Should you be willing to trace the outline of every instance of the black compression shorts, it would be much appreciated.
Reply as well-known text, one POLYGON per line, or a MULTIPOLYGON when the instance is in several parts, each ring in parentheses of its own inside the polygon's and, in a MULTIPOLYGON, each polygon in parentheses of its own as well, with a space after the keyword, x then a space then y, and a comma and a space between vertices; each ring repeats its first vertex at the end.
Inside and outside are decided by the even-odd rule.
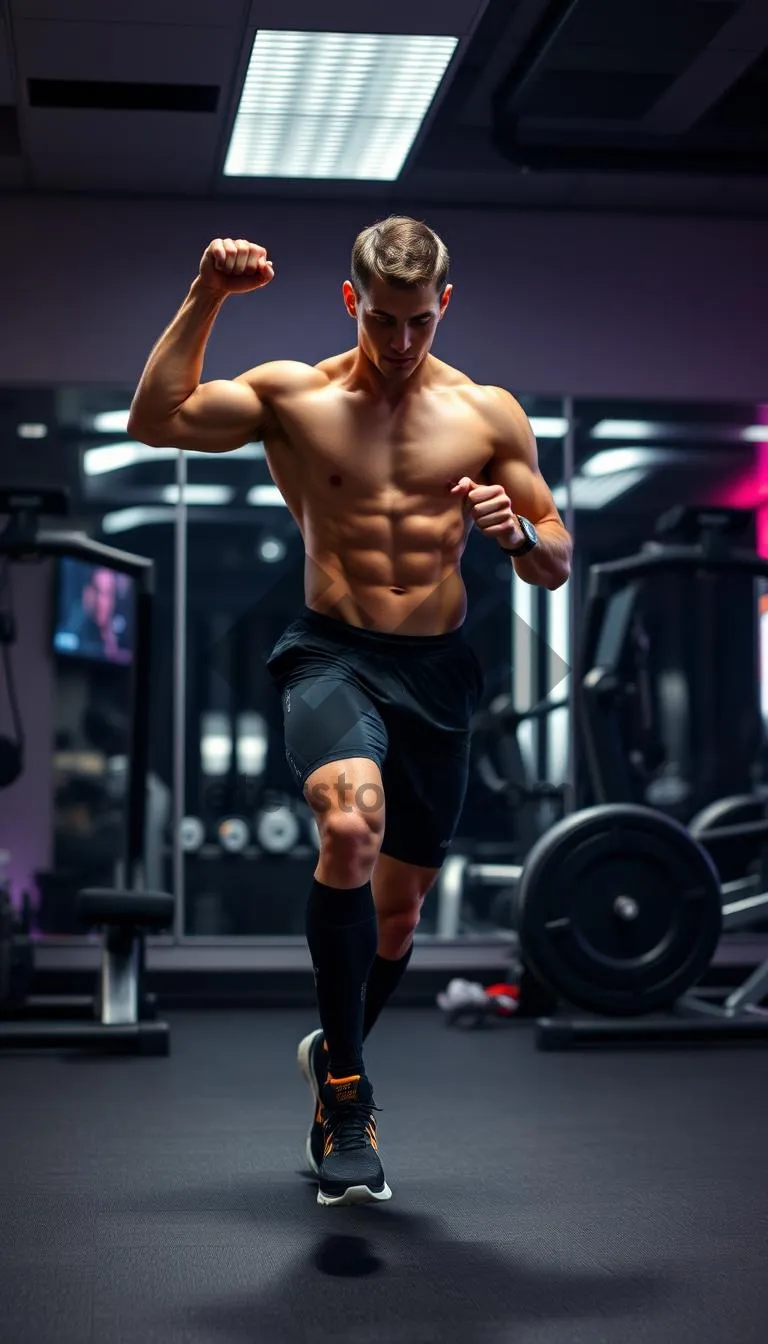
MULTIPOLYGON (((483 672, 461 629, 435 636, 410 636, 360 629, 305 607, 302 615, 283 632, 267 659, 267 667, 282 696, 286 757, 297 784, 302 788, 313 770, 332 761, 357 757, 373 759, 381 770, 387 818, 381 852, 407 863, 436 868, 442 865, 460 817, 468 781, 471 719, 483 690, 483 672)), ((373 793, 361 803, 372 807, 373 793)))

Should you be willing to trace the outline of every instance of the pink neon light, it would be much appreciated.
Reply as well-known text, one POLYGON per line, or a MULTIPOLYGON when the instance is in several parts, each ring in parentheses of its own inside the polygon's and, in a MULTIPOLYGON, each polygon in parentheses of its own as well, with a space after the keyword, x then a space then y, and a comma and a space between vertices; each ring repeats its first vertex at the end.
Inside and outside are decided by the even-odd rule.
MULTIPOLYGON (((720 486, 706 502, 715 505, 726 507, 753 509, 756 513, 757 551, 762 556, 768 558, 768 443, 756 444, 754 463, 747 471, 720 486)), ((758 408, 755 423, 768 424, 768 404, 758 408)))

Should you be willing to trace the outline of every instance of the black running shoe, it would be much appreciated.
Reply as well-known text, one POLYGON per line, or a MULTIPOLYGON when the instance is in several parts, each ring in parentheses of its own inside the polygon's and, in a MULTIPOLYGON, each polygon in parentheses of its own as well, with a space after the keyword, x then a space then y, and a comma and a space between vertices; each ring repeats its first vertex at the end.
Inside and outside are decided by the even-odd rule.
POLYGON ((325 1146, 319 1173, 318 1204, 331 1206, 352 1205, 391 1199, 392 1193, 386 1182, 378 1151, 374 1103, 371 1083, 363 1074, 335 1080, 329 1075, 320 1095, 325 1108, 324 1134, 325 1146))
POLYGON ((312 1032, 302 1040, 298 1048, 298 1061, 300 1069, 313 1094, 314 1102, 313 1120, 307 1138, 305 1152, 308 1167, 315 1175, 319 1175, 325 1144, 324 1127, 325 1113, 321 1097, 321 1093, 327 1079, 329 1055, 323 1044, 323 1030, 319 1029, 312 1032))

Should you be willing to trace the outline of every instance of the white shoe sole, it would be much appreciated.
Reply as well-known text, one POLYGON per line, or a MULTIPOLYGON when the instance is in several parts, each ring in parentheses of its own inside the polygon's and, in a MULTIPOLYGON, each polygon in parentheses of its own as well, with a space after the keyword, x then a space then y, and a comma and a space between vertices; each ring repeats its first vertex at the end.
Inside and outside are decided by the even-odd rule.
POLYGON ((322 1190, 318 1190, 317 1203, 324 1206, 347 1206, 360 1205, 372 1202, 379 1202, 386 1201, 392 1198, 392 1192, 386 1182, 381 1192, 373 1192, 366 1186, 350 1186, 341 1196, 330 1196, 323 1194, 322 1190))
POLYGON ((321 1100, 315 1076, 310 1063, 310 1055, 312 1045, 317 1036, 322 1036, 322 1029, 316 1029, 305 1037, 299 1044, 297 1057, 299 1068, 307 1083, 313 1095, 315 1106, 312 1125, 308 1134, 305 1147, 305 1156, 308 1169, 315 1175, 319 1176, 319 1168, 313 1157, 311 1147, 311 1135, 314 1124, 314 1115, 321 1100))
MULTIPOLYGON (((319 1189, 317 1203, 324 1206, 347 1206, 386 1201, 392 1198, 392 1192, 386 1182, 381 1192, 373 1192, 366 1186, 351 1186, 340 1196, 326 1196, 319 1189)), ((322 1036, 322 1029, 316 1030, 305 1037, 299 1044, 297 1055, 299 1068, 312 1093, 316 1109, 321 1100, 315 1076, 310 1063, 311 1048, 317 1036, 322 1036)), ((312 1154, 311 1143, 311 1135, 314 1124, 314 1118, 307 1136, 305 1148, 305 1159, 309 1170, 316 1176, 320 1176, 320 1169, 312 1154)))

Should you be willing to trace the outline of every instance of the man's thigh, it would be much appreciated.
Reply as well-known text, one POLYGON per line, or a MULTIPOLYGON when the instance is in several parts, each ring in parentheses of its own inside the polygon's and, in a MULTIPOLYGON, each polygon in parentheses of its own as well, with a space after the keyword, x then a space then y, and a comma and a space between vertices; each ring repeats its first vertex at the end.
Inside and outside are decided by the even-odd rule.
POLYGON ((443 863, 459 822, 468 786, 471 740, 470 732, 399 734, 389 727, 389 745, 382 772, 386 809, 386 821, 382 852, 406 863, 438 869, 443 863))
POLYGON ((387 734, 380 713, 365 692, 347 680, 319 669, 315 672, 305 671, 292 679, 282 692, 286 758, 297 783, 302 790, 310 775, 320 767, 330 762, 351 758, 369 758, 382 767, 387 749, 387 734))

